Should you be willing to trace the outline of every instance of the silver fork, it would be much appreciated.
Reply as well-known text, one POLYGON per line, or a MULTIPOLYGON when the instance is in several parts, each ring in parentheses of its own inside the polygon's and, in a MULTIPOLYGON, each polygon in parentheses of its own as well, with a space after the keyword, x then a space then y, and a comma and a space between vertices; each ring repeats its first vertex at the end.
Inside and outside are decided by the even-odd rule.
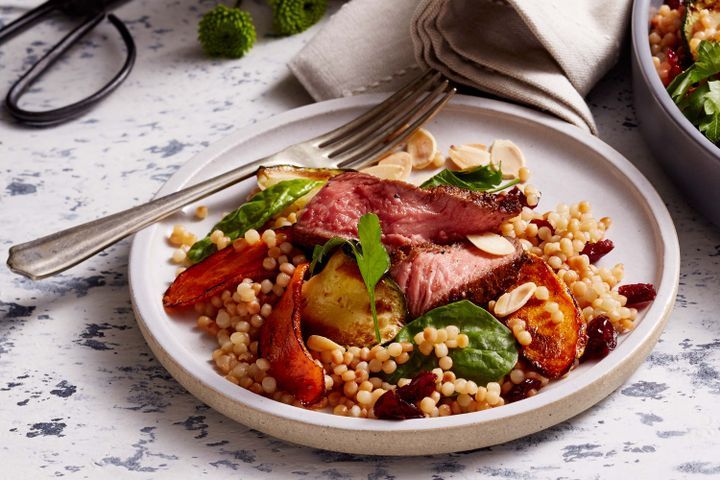
POLYGON ((418 128, 433 117, 449 100, 456 91, 442 75, 431 71, 410 82, 386 100, 357 118, 338 128, 307 141, 290 146, 280 151, 179 191, 138 206, 10 248, 7 264, 12 271, 35 280, 59 273, 83 261, 122 239, 168 216, 188 204, 208 196, 254 175, 259 167, 285 164, 319 168, 361 168, 370 164, 408 137, 418 128))

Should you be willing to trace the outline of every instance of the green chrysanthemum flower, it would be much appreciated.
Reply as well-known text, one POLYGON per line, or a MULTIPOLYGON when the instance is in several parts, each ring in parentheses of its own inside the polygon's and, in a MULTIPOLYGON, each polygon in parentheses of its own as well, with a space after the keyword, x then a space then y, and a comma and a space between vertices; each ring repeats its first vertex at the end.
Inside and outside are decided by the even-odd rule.
POLYGON ((199 24, 198 38, 204 51, 211 56, 231 58, 239 58, 245 55, 253 46, 256 40, 256 34, 251 15, 247 12, 220 4, 203 16, 199 24))
POLYGON ((273 10, 273 20, 274 28, 278 34, 290 35, 302 32, 314 24, 322 18, 325 13, 327 5, 327 0, 268 0, 273 10))

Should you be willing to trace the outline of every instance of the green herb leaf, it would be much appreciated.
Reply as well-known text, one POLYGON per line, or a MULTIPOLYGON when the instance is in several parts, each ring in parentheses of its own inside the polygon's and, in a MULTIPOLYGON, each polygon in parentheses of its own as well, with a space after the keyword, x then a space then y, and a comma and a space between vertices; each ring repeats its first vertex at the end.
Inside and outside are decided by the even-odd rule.
POLYGON ((686 95, 676 103, 684 114, 694 125, 698 125, 706 115, 705 110, 705 106, 706 96, 709 92, 709 88, 708 83, 702 83, 693 92, 686 95))
POLYGON ((717 42, 705 41, 701 41, 697 48, 698 58, 694 65, 701 75, 705 78, 707 78, 719 72, 720 72, 720 46, 717 42))
POLYGON ((699 124, 698 128, 711 142, 717 143, 720 139, 720 113, 714 113, 699 124))
POLYGON ((677 103, 683 98, 693 84, 698 83, 702 78, 698 74, 693 65, 674 78, 672 82, 668 85, 667 90, 673 100, 677 103))
POLYGON ((699 130, 710 140, 715 143, 720 140, 720 81, 719 80, 709 81, 704 85, 706 91, 702 98, 703 100, 703 110, 705 117, 700 120, 698 124, 699 130))
POLYGON ((295 179, 280 182, 256 194, 246 203, 227 215, 213 227, 208 235, 194 244, 188 252, 187 256, 194 263, 201 261, 216 251, 216 246, 211 242, 209 235, 216 230, 220 230, 232 241, 245 234, 247 230, 262 227, 268 220, 319 185, 324 182, 305 179, 295 179))
POLYGON ((453 171, 445 169, 429 179, 422 184, 420 188, 430 188, 442 185, 450 185, 465 189, 476 191, 486 191, 492 193, 500 191, 518 183, 517 178, 501 186, 502 178, 502 173, 500 168, 492 164, 487 165, 461 171, 453 171))
POLYGON ((720 80, 706 80, 720 73, 720 43, 716 42, 701 41, 697 48, 698 59, 694 64, 679 75, 666 88, 679 108, 692 124, 696 126, 709 140, 715 143, 720 142, 720 80))
POLYGON ((312 260, 309 267, 310 275, 313 275, 318 264, 322 264, 326 259, 334 250, 349 241, 339 237, 331 237, 323 246, 317 245, 313 248, 312 260))
POLYGON ((354 240, 348 240, 338 237, 331 238, 323 246, 315 246, 313 252, 313 258, 309 268, 312 273, 318 264, 323 262, 332 251, 344 244, 348 245, 352 251, 355 258, 369 296, 376 337, 379 344, 382 340, 376 309, 375 300, 375 290, 376 286, 389 270, 390 264, 390 258, 381 240, 382 232, 378 216, 373 213, 367 213, 360 218, 357 226, 359 242, 354 240))
POLYGON ((667 90, 677 104, 693 85, 714 75, 720 72, 720 43, 716 42, 701 41, 698 46, 697 50, 698 58, 693 65, 679 75, 668 85, 667 90))
MULTIPOLYGON (((399 342, 412 342, 415 335, 430 326, 440 329, 453 324, 469 337, 469 345, 464 348, 450 349, 449 354, 453 361, 453 371, 460 377, 474 381, 481 385, 498 380, 511 371, 518 359, 518 352, 515 339, 512 332, 487 311, 467 300, 461 300, 432 310, 414 320, 401 329, 394 341, 399 342)), ((437 367, 437 359, 434 354, 425 356, 415 348, 409 361, 399 366, 391 375, 387 376, 388 381, 394 383, 400 378, 413 378, 419 371, 429 371, 437 367)))
POLYGON ((720 113, 720 80, 713 80, 706 83, 707 90, 704 96, 703 108, 706 114, 710 115, 720 113))
POLYGON ((375 303, 375 288, 377 284, 387 272, 390 266, 390 259, 387 251, 381 241, 382 232, 378 216, 372 212, 361 216, 357 228, 360 248, 360 252, 355 245, 351 244, 362 276, 368 292, 377 341, 381 343, 381 337, 375 303))

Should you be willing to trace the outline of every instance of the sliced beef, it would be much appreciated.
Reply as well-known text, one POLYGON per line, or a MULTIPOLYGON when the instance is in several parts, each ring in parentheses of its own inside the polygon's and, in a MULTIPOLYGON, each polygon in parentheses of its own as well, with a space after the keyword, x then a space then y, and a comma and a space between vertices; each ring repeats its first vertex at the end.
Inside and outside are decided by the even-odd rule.
POLYGON ((463 239, 466 235, 496 230, 503 221, 520 213, 524 199, 522 194, 491 194, 471 191, 450 186, 440 186, 429 189, 421 189, 405 182, 386 180, 358 172, 348 172, 330 179, 325 187, 312 199, 294 227, 295 239, 301 243, 310 245, 322 243, 332 237, 356 238, 358 220, 362 215, 372 212, 379 216, 383 232, 383 243, 392 248, 407 245, 430 243, 446 244, 463 239))
POLYGON ((481 306, 495 298, 516 282, 520 268, 527 259, 519 242, 510 238, 516 248, 514 253, 504 256, 494 256, 483 252, 468 242, 458 243, 444 246, 430 245, 403 247, 394 252, 390 275, 405 293, 410 314, 414 318, 438 306, 463 299, 468 299, 481 306))

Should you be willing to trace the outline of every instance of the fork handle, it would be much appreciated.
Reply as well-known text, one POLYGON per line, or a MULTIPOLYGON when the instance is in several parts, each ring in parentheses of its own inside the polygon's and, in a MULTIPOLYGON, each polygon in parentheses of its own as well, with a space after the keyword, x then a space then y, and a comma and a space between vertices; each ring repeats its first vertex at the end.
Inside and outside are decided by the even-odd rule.
POLYGON ((36 280, 59 273, 83 261, 122 239, 168 216, 188 204, 203 198, 254 175, 259 165, 269 163, 266 157, 179 191, 138 206, 25 243, 10 247, 7 265, 14 272, 36 280))

